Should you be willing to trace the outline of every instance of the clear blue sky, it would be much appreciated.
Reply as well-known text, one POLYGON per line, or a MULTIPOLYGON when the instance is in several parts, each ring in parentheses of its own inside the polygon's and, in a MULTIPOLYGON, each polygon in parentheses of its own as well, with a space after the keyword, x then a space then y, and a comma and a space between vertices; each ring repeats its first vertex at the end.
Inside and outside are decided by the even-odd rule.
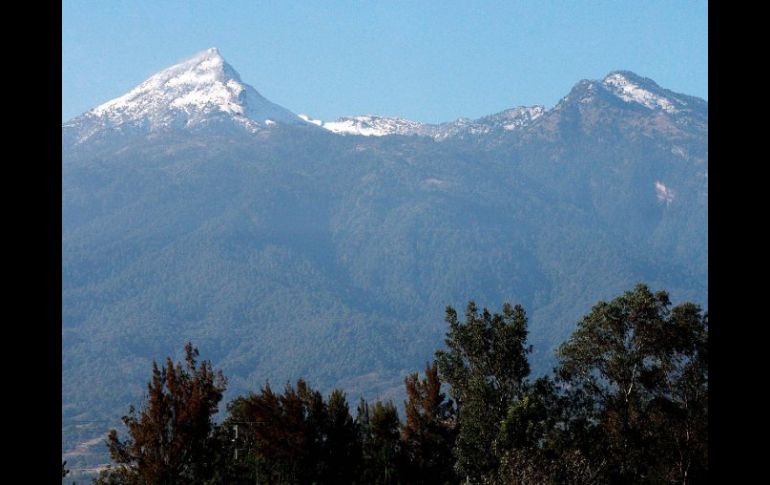
POLYGON ((666 88, 708 99, 707 1, 676 0, 596 1, 483 1, 479 0, 393 1, 291 1, 178 1, 62 0, 62 119, 67 120, 132 88, 155 72, 210 47, 216 47, 247 83, 269 99, 294 111, 327 120, 346 115, 371 113, 400 116, 426 122, 448 121, 462 116, 474 118, 519 105, 544 104, 551 108, 580 79, 600 79, 611 70, 626 69, 653 79, 666 88))

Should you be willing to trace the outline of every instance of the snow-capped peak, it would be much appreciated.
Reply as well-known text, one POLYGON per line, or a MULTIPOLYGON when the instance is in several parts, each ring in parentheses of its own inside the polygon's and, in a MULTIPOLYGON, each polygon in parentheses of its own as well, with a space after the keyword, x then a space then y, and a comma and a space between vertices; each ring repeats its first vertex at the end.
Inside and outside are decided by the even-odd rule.
POLYGON ((672 114, 677 111, 675 101, 659 93, 660 88, 651 81, 642 79, 630 73, 622 71, 615 71, 606 76, 602 82, 604 86, 626 102, 634 102, 651 109, 661 109, 672 114))
POLYGON ((305 123, 291 112, 265 99, 254 88, 242 82, 240 76, 224 59, 217 48, 210 48, 195 55, 187 60, 160 71, 124 95, 103 104, 64 125, 67 126, 80 126, 86 131, 81 138, 87 138, 101 129, 139 128, 148 131, 155 131, 170 127, 189 127, 225 121, 229 121, 253 131, 269 125, 266 121, 294 124, 305 123))
POLYGON ((239 96, 245 89, 238 74, 226 63, 216 48, 211 48, 197 54, 188 60, 163 70, 152 76, 141 84, 124 95, 99 106, 91 112, 100 115, 114 111, 127 111, 131 114, 141 116, 164 104, 174 108, 199 109, 208 105, 213 106, 224 112, 243 115, 245 110, 239 96))
POLYGON ((458 136, 486 134, 498 130, 510 131, 525 127, 541 116, 545 111, 544 106, 516 107, 515 108, 474 120, 466 118, 460 118, 455 121, 437 124, 429 124, 396 117, 389 117, 370 114, 344 117, 328 122, 312 119, 306 115, 299 115, 304 120, 317 125, 334 133, 345 135, 376 136, 400 135, 429 137, 439 141, 458 136))

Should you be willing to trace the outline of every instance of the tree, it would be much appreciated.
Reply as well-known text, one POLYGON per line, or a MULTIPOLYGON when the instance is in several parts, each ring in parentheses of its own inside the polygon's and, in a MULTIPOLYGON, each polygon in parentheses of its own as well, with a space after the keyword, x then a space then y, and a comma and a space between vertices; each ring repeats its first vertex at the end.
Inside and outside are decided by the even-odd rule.
POLYGON ((324 450, 321 482, 332 484, 355 482, 360 464, 361 458, 361 447, 358 441, 358 430, 349 408, 345 395, 341 390, 335 389, 331 394, 327 402, 326 417, 323 425, 324 441, 324 450))
POLYGON ((582 416, 583 402, 579 400, 570 400, 560 392, 551 378, 542 376, 526 387, 521 398, 512 403, 505 418, 501 424, 496 450, 500 457, 500 466, 488 482, 498 484, 532 485, 546 483, 560 483, 573 485, 594 484, 599 469, 592 464, 574 443, 592 442, 597 437, 586 434, 586 423, 582 416))
POLYGON ((211 467, 213 471, 206 482, 202 485, 219 485, 223 484, 234 485, 253 485, 255 480, 256 463, 252 454, 248 453, 251 446, 248 438, 244 433, 246 427, 241 424, 235 425, 230 418, 226 418, 223 423, 214 427, 211 443, 211 467), (237 425, 238 429, 237 436, 235 429, 237 425))
POLYGON ((453 402, 445 399, 445 394, 441 392, 441 382, 439 378, 437 362, 430 365, 426 364, 425 378, 421 380, 416 372, 405 379, 407 398, 405 405, 406 421, 402 427, 402 438, 408 456, 409 468, 409 483, 420 484, 439 484, 450 483, 454 481, 452 450, 455 438, 456 418, 453 402))
POLYGON ((389 485, 403 482, 401 475, 404 468, 404 457, 399 434, 400 422, 397 410, 391 401, 384 403, 378 401, 370 406, 362 399, 358 408, 357 422, 362 449, 362 459, 361 472, 359 477, 360 483, 379 485, 389 485))
POLYGON ((115 428, 109 432, 107 444, 114 465, 102 473, 97 483, 151 484, 204 483, 211 473, 209 445, 212 439, 212 417, 216 412, 226 386, 226 380, 221 371, 213 372, 210 362, 205 361, 198 365, 199 351, 189 343, 185 347, 185 363, 174 364, 170 357, 162 369, 153 361, 151 380, 148 385, 148 394, 139 414, 132 405, 123 420, 129 436, 121 441, 115 428))
POLYGON ((317 475, 313 460, 319 456, 318 446, 321 440, 320 422, 324 413, 321 394, 309 387, 305 381, 299 379, 296 388, 287 383, 283 394, 276 394, 268 383, 256 394, 238 398, 230 405, 230 415, 233 423, 240 423, 243 434, 248 435, 248 444, 255 463, 257 473, 260 480, 275 481, 282 483, 312 483, 317 475))
POLYGON ((229 414, 223 427, 239 426, 240 431, 237 446, 240 450, 240 463, 231 464, 228 468, 235 471, 229 475, 227 483, 253 483, 255 479, 281 483, 316 483, 320 484, 349 483, 354 480, 360 455, 357 439, 357 430, 343 392, 335 389, 326 403, 318 391, 312 389, 304 380, 300 379, 295 386, 287 385, 282 394, 276 394, 268 383, 258 393, 236 399, 228 406, 229 414))
POLYGON ((447 306, 446 318, 449 328, 445 341, 448 350, 436 351, 436 358, 441 376, 451 387, 450 391, 457 404, 458 414, 458 433, 454 451, 456 460, 455 470, 459 477, 475 482, 480 481, 483 475, 495 471, 500 458, 492 451, 498 437, 500 422, 505 418, 509 407, 523 392, 525 380, 530 371, 527 355, 532 349, 526 345, 527 331, 527 318, 522 306, 504 304, 502 314, 491 314, 486 308, 480 313, 472 300, 467 306, 464 324, 459 323, 456 311, 447 306))
POLYGON ((560 363, 558 376, 571 398, 586 403, 582 409, 599 431, 592 446, 580 445, 595 464, 605 460, 604 480, 609 483, 631 483, 654 482, 694 483, 707 480, 707 399, 708 395, 707 350, 708 319, 697 305, 685 303, 672 309, 668 294, 664 290, 653 294, 647 286, 641 284, 610 302, 600 302, 580 321, 574 335, 559 349, 560 363))

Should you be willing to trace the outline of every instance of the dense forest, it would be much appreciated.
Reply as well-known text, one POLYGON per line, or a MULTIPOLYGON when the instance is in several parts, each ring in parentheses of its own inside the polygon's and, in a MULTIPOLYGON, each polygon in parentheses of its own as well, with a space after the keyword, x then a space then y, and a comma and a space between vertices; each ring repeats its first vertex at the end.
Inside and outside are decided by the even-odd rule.
MULTIPOLYGON (((455 309, 447 306, 445 344, 421 373, 406 376, 403 418, 393 401, 349 403, 343 391, 333 390, 326 398, 303 379, 275 391, 268 381, 259 390, 229 401, 224 419, 215 420, 228 379, 208 361, 200 362, 198 349, 188 342, 184 362, 154 364, 145 399, 139 410, 131 406, 123 419, 125 431, 112 430, 106 439, 112 462, 94 482, 100 484, 348 484, 551 484, 704 483, 708 481, 708 314, 692 302, 673 306, 667 293, 640 284, 611 301, 599 301, 578 323, 573 335, 557 349, 557 366, 547 375, 531 379, 527 313, 520 305, 504 304, 499 314, 469 303, 462 320, 455 309)), ((62 475, 69 473, 62 463, 62 475)))

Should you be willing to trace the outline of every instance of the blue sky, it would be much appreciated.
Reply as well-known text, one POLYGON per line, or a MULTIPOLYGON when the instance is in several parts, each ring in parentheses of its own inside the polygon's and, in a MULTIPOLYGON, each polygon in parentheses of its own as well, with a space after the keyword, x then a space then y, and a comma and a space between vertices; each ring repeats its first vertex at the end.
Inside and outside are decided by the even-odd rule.
POLYGON ((209 47, 216 47, 241 76, 267 98, 296 112, 327 120, 346 115, 371 113, 398 116, 425 122, 449 121, 461 117, 475 118, 514 106, 540 104, 552 107, 579 79, 597 79, 616 69, 626 69, 651 78, 664 87, 708 99, 708 12, 706 0, 582 1, 452 1, 342 1, 177 1, 63 0, 62 5, 62 120, 66 120, 124 93, 159 70, 209 47))

